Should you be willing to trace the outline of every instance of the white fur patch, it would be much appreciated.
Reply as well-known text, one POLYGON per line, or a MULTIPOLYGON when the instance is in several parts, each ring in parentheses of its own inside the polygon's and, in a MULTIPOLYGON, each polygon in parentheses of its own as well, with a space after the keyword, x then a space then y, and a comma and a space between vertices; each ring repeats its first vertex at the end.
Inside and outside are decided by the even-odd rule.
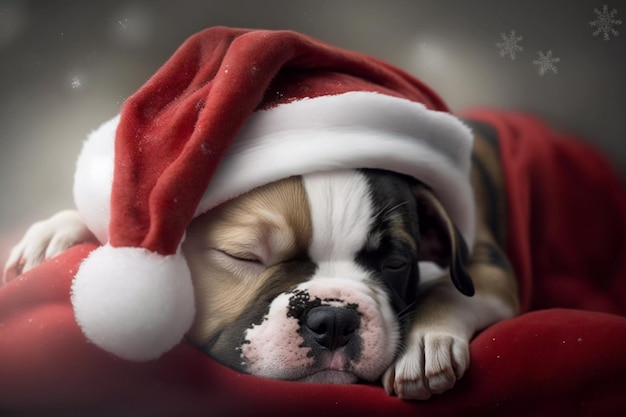
POLYGON ((318 266, 320 275, 340 275, 349 271, 334 271, 325 269, 342 268, 341 261, 350 263, 342 267, 350 268, 354 261, 356 253, 364 247, 373 221, 373 209, 367 181, 363 175, 354 170, 343 170, 330 172, 309 174, 303 176, 303 182, 308 198, 312 222, 313 234, 309 252, 309 256, 318 266))
POLYGON ((290 294, 283 293, 273 300, 268 313, 261 324, 254 325, 246 331, 245 337, 247 341, 242 347, 242 363, 245 367, 246 371, 258 376, 280 379, 297 379, 314 361, 308 354, 310 349, 306 347, 301 347, 303 340, 298 333, 299 325, 297 319, 287 316, 290 294))

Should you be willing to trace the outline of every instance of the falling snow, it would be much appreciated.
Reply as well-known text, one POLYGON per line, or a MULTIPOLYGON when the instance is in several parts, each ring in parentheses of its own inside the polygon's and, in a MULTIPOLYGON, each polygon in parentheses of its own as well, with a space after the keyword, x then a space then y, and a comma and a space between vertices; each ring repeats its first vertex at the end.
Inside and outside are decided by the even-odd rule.
POLYGON ((508 36, 506 33, 500 33, 501 42, 497 42, 495 45, 499 50, 500 56, 503 58, 508 55, 511 60, 516 60, 516 53, 523 51, 523 47, 519 43, 523 40, 523 36, 517 36, 515 30, 511 30, 508 36))
POLYGON ((74 76, 71 81, 71 85, 73 89, 76 89, 81 87, 82 85, 82 83, 79 77, 78 76, 74 76))
POLYGON ((593 32, 593 36, 598 36, 601 32, 605 41, 609 41, 613 35, 615 37, 619 35, 619 33, 615 27, 621 25, 622 21, 616 18, 617 12, 616 8, 609 11, 608 5, 604 4, 602 10, 594 9, 594 13, 596 14, 596 20, 589 22, 589 25, 597 29, 593 32))
POLYGON ((558 74, 558 70, 555 64, 560 62, 560 58, 553 56, 552 50, 548 50, 548 52, 544 55, 543 51, 539 51, 538 54, 539 58, 533 61, 533 64, 538 66, 538 72, 540 76, 545 75, 549 70, 554 74, 558 74))
POLYGON ((123 6, 115 13, 115 18, 111 20, 110 28, 110 33, 114 40, 123 46, 132 48, 145 46, 150 42, 155 34, 155 22, 154 15, 150 8, 138 2, 125 2, 123 6))
POLYGON ((121 30, 125 30, 129 29, 130 24, 129 19, 125 19, 121 20, 118 20, 119 29, 121 30))

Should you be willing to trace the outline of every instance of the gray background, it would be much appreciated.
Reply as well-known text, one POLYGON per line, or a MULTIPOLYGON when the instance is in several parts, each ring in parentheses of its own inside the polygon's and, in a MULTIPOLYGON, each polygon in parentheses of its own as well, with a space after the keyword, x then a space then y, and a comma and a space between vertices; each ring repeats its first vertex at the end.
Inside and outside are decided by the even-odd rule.
MULTIPOLYGON (((596 18, 594 8, 602 8, 604 0, 572 1, 491 1, 447 0, 442 1, 358 0, 275 0, 77 1, 44 0, 22 1, 0 0, 0 263, 30 223, 72 205, 71 188, 75 158, 87 133, 117 113, 122 102, 145 82, 187 36, 210 25, 294 29, 337 45, 377 56, 412 72, 439 92, 455 112, 477 104, 529 110, 539 114, 555 126, 581 134, 609 155, 623 179, 626 175, 626 121, 626 23, 615 27, 621 34, 607 42, 600 36, 594 37, 589 22, 596 18), (516 60, 501 58, 495 45, 501 34, 513 30, 524 37, 516 60), (534 62, 538 52, 550 50, 559 58, 558 73, 540 76, 534 62)), ((618 18, 626 22, 626 0, 612 0, 606 4, 618 10, 618 18)))

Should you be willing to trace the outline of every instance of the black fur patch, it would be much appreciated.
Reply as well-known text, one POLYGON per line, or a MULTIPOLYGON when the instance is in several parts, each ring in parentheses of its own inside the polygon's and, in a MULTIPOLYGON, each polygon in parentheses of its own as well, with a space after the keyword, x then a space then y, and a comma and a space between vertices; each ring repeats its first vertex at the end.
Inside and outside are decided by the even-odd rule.
MULTIPOLYGON (((336 298, 329 298, 321 299, 317 297, 311 299, 311 298, 307 290, 295 290, 291 292, 292 295, 289 300, 289 306, 288 308, 287 317, 294 318, 301 324, 301 318, 312 308, 324 305, 328 305, 328 303, 333 302, 344 303, 344 301, 336 298)), ((342 307, 354 310, 358 313, 358 304, 352 303, 348 303, 342 306, 342 307)))
POLYGON ((392 306, 397 315, 405 316, 408 308, 415 305, 418 295, 419 273, 418 262, 419 244, 420 240, 416 201, 412 188, 416 185, 417 181, 410 177, 388 171, 367 169, 362 171, 370 184, 370 193, 372 200, 375 217, 370 234, 378 236, 378 243, 377 247, 364 248, 358 253, 356 261, 362 266, 366 268, 387 291, 392 302, 392 306), (402 236, 393 233, 400 229, 407 233, 402 236))

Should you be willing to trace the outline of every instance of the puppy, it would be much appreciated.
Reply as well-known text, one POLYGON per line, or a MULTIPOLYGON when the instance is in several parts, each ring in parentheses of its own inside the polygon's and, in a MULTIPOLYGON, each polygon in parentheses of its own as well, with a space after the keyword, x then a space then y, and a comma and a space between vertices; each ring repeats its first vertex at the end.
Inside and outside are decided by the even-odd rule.
MULTIPOLYGON (((506 204, 496 142, 477 134, 474 142, 471 178, 477 206, 477 238, 472 248, 468 248, 434 192, 415 179, 388 171, 366 169, 322 172, 287 178, 258 188, 223 204, 196 218, 187 230, 183 250, 190 268, 195 289, 197 314, 187 339, 208 355, 237 370, 264 377, 298 381, 347 384, 362 381, 381 381, 388 393, 404 399, 425 399, 450 389, 469 366, 469 343, 475 332, 518 313, 517 291, 513 272, 501 248, 505 240, 506 204)), ((96 240, 75 211, 65 211, 32 226, 12 252, 5 268, 5 280, 10 280, 77 243, 96 240)))

